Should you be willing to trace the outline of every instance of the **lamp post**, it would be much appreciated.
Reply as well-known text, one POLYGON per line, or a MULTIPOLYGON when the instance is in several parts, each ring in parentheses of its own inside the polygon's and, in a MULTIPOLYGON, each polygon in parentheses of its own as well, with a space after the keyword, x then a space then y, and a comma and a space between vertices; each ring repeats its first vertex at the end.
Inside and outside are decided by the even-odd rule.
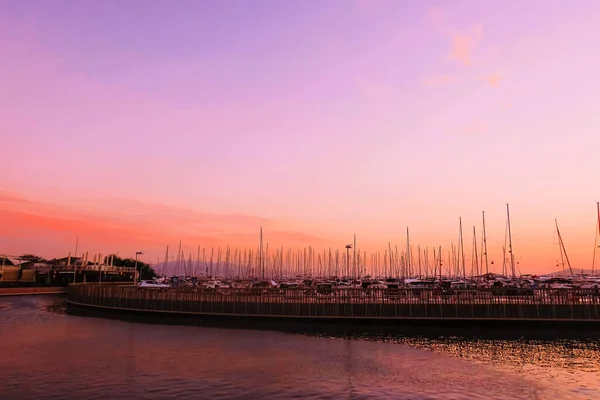
POLYGON ((134 285, 138 284, 137 283, 137 267, 138 255, 142 255, 143 253, 143 251, 139 251, 135 253, 134 273, 134 285))
POLYGON ((350 244, 349 244, 345 246, 347 254, 346 260, 347 262, 347 273, 349 276, 350 270, 350 264, 349 251, 353 246, 350 244))

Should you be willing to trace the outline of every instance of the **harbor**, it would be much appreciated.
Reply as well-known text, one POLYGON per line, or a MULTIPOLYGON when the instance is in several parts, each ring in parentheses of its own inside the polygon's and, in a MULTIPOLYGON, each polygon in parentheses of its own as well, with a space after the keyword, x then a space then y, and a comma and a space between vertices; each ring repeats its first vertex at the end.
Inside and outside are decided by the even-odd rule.
POLYGON ((596 82, 600 61, 593 44, 600 38, 600 2, 437 2, 380 0, 284 1, 0 1, 0 88, 0 126, 3 148, 0 171, 0 400, 164 399, 259 400, 600 400, 600 192, 594 165, 600 145, 600 80, 596 82))
POLYGON ((277 325, 285 329, 287 325, 338 325, 347 330, 353 325, 369 326, 375 332, 405 325, 424 324, 446 326, 457 326, 513 328, 517 326, 540 329, 555 328, 583 328, 597 331, 600 326, 600 291, 593 289, 531 289, 527 291, 511 292, 504 290, 478 290, 406 289, 398 288, 342 289, 320 286, 308 289, 294 288, 170 288, 148 287, 144 288, 128 286, 112 287, 90 284, 69 285, 67 297, 68 309, 80 313, 111 315, 129 319, 141 318, 149 322, 168 322, 169 319, 184 323, 218 322, 224 325, 246 322, 257 328, 277 329, 277 325))
POLYGON ((92 261, 88 261, 88 256, 85 252, 81 257, 76 257, 76 251, 73 257, 69 252, 68 257, 46 260, 34 255, 12 256, 0 254, 0 295, 51 293, 65 293, 67 285, 75 283, 97 282, 112 283, 126 282, 133 283, 136 270, 135 266, 114 265, 114 256, 102 258, 100 254, 94 255, 92 261))
POLYGON ((464 238, 462 218, 458 218, 458 242, 445 246, 423 246, 412 243, 409 228, 406 228, 406 243, 402 246, 389 242, 383 251, 365 251, 360 248, 355 234, 351 243, 339 248, 318 249, 312 246, 300 248, 269 247, 269 242, 264 240, 262 226, 259 232, 259 243, 256 249, 231 246, 205 248, 199 245, 194 253, 185 254, 181 240, 175 253, 167 246, 163 260, 148 264, 139 259, 144 251, 136 251, 134 256, 123 258, 114 253, 106 255, 84 252, 78 257, 79 236, 75 242, 75 251, 62 258, 47 260, 35 255, 9 256, 0 254, 0 286, 31 286, 40 285, 63 286, 70 284, 93 282, 130 282, 137 285, 139 281, 145 286, 199 286, 211 288, 232 288, 262 285, 282 288, 305 287, 313 285, 329 285, 332 289, 341 288, 392 288, 493 289, 504 288, 510 290, 545 288, 564 289, 598 289, 600 282, 597 265, 600 230, 600 203, 597 202, 593 251, 591 269, 586 270, 572 265, 557 220, 554 221, 559 253, 554 267, 561 270, 547 274, 530 274, 519 262, 514 249, 509 205, 506 203, 506 221, 505 238, 500 265, 489 258, 485 212, 481 211, 481 235, 479 239, 474 225, 470 250, 464 238))
MULTIPOLYGON (((596 273, 596 248, 590 273, 579 272, 571 265, 557 222, 556 226, 562 271, 550 274, 522 274, 514 254, 508 203, 506 209, 506 243, 501 272, 492 272, 493 261, 488 260, 485 215, 482 211, 482 235, 479 243, 474 227, 470 259, 467 264, 461 217, 458 245, 451 244, 446 259, 441 246, 431 249, 411 244, 408 227, 404 251, 388 243, 386 251, 368 254, 358 249, 356 236, 343 250, 317 250, 311 247, 296 250, 280 248, 270 252, 260 227, 258 249, 219 248, 198 248, 195 256, 184 257, 181 240, 175 257, 166 249, 164 261, 151 266, 138 258, 145 253, 139 250, 130 258, 84 252, 78 258, 78 238, 73 256, 48 261, 33 255, 2 259, 0 293, 8 295, 45 292, 40 286, 57 287, 56 293, 66 293, 69 310, 85 313, 98 312, 140 317, 155 323, 175 318, 187 323, 212 321, 224 323, 250 321, 253 326, 270 328, 276 325, 330 324, 347 327, 353 324, 372 326, 375 332, 392 327, 420 324, 452 326, 467 325, 475 327, 494 326, 509 328, 517 325, 544 329, 548 327, 584 328, 598 331, 600 324, 600 277, 596 273), (19 287, 27 289, 19 294, 19 287)), ((600 229, 600 204, 597 204, 598 228, 596 234, 600 229)))

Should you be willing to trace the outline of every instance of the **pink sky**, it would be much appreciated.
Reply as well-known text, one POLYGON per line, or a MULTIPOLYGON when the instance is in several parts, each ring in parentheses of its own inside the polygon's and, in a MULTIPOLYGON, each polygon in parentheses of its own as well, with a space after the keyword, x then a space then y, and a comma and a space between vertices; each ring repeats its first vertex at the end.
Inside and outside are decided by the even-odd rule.
POLYGON ((597 163, 600 146, 600 53, 596 50, 600 37, 600 5, 597 1, 459 2, 402 1, 222 1, 143 1, 72 2, 0 1, 0 199, 0 253, 38 252, 50 258, 73 250, 76 236, 86 251, 132 253, 141 248, 151 263, 182 239, 189 249, 211 245, 257 246, 260 225, 268 242, 291 247, 343 247, 356 232, 362 250, 384 250, 389 242, 404 246, 406 226, 410 227, 413 245, 448 248, 458 237, 458 217, 462 217, 468 258, 473 224, 480 235, 482 209, 487 215, 489 254, 500 264, 505 226, 505 203, 511 204, 515 254, 524 273, 554 270, 558 253, 553 222, 557 218, 574 268, 591 268, 597 202, 600 198, 597 163))

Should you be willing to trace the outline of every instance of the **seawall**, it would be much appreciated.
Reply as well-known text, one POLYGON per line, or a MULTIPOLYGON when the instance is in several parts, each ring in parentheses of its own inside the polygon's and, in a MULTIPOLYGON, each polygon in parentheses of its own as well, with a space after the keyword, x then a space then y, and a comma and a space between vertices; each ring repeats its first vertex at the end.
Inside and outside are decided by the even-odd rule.
POLYGON ((333 291, 322 294, 311 290, 247 289, 146 289, 130 287, 109 287, 82 285, 71 285, 67 297, 69 312, 144 322, 186 324, 294 331, 312 331, 346 333, 354 332, 401 333, 429 330, 445 336, 466 330, 479 335, 502 330, 520 334, 529 331, 552 335, 557 332, 600 333, 600 297, 594 292, 535 291, 529 296, 506 296, 484 292, 458 292, 450 297, 431 290, 401 290, 391 293, 384 290, 349 290, 333 291))
POLYGON ((38 287, 20 287, 0 288, 0 296, 9 296, 32 295, 63 295, 67 294, 67 287, 63 286, 55 287, 47 287, 42 286, 38 287))

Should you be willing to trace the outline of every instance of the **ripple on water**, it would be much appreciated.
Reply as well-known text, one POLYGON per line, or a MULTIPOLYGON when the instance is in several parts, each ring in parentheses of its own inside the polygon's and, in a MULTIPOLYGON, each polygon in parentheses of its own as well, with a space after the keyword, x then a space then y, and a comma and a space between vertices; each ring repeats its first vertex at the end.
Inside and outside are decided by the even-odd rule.
POLYGON ((536 340, 497 340, 477 338, 451 337, 443 337, 434 339, 419 337, 404 337, 389 335, 355 335, 350 337, 354 339, 401 344, 414 348, 446 355, 481 365, 491 366, 498 370, 524 377, 533 384, 539 385, 541 390, 547 396, 555 397, 562 395, 566 398, 600 398, 600 341, 596 339, 584 340, 574 340, 562 339, 550 341, 536 340))
POLYGON ((457 399, 588 399, 597 396, 600 379, 598 343, 575 342, 503 341, 452 338, 436 339, 389 337, 357 338, 369 340, 345 340, 268 332, 135 324, 112 320, 77 317, 65 314, 58 300, 41 298, 13 299, 8 301, 0 298, 0 353, 4 359, 0 366, 0 374, 3 378, 3 396, 7 398, 66 399, 208 398, 225 399, 279 399, 300 398, 323 399, 457 399))

